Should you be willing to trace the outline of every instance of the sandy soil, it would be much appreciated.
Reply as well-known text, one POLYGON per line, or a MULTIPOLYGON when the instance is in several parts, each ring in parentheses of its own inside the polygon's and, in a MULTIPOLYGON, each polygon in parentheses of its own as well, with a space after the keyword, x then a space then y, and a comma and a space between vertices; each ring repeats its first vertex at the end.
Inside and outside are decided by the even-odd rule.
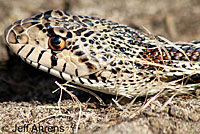
POLYGON ((200 39, 200 0, 165 0, 161 1, 157 0, 122 0, 62 0, 58 1, 52 0, 14 0, 10 1, 0 0, 0 65, 0 133, 11 133, 18 125, 18 133, 31 132, 31 127, 35 132, 38 127, 43 128, 39 130, 51 132, 55 131, 59 133, 75 133, 78 125, 78 133, 87 133, 129 134, 133 133, 156 134, 177 134, 181 133, 192 134, 196 134, 200 133, 200 97, 198 91, 195 96, 182 96, 176 97, 163 109, 160 107, 170 98, 166 97, 159 98, 148 106, 146 109, 137 114, 134 118, 129 118, 146 102, 146 98, 140 98, 128 109, 126 104, 120 108, 111 99, 116 97, 96 92, 103 100, 106 104, 105 106, 99 103, 95 97, 77 89, 68 89, 74 93, 82 104, 80 113, 80 106, 66 93, 63 94, 60 111, 57 105, 59 97, 59 92, 52 93, 57 87, 54 80, 64 84, 64 81, 58 79, 32 67, 23 62, 15 55, 7 49, 4 40, 3 31, 7 26, 16 20, 31 16, 45 10, 52 9, 60 9, 75 14, 102 17, 137 28, 145 27, 155 34, 162 35, 170 40, 177 41, 181 40, 186 41, 200 39), (29 130, 25 129, 28 124, 29 130), (80 119, 78 118, 81 112, 80 119))

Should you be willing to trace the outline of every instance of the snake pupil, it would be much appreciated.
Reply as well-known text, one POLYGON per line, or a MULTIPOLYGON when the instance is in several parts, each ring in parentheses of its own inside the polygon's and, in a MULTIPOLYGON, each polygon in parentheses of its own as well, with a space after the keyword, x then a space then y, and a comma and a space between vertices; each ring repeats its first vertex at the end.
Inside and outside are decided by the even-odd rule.
POLYGON ((62 38, 58 36, 54 36, 56 37, 51 37, 49 40, 49 47, 54 50, 57 51, 61 50, 61 49, 65 48, 65 40, 62 38))
POLYGON ((58 49, 61 42, 61 38, 57 36, 55 38, 54 36, 51 40, 51 45, 55 46, 53 47, 58 47, 58 49))

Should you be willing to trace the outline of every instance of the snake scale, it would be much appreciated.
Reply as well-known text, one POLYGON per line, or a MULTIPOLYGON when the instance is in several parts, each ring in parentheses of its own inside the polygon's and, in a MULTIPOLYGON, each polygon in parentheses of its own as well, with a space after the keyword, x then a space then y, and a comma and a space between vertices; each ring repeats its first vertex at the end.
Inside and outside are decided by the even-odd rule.
POLYGON ((168 93, 173 92, 187 93, 191 91, 195 91, 199 87, 200 79, 200 41, 182 42, 171 42, 160 36, 155 36, 152 34, 134 29, 122 24, 116 23, 106 19, 87 16, 76 16, 60 10, 50 10, 43 13, 24 19, 15 22, 5 30, 5 39, 10 49, 27 63, 39 69, 79 86, 102 92, 109 94, 118 95, 127 97, 151 95, 158 93, 161 89, 165 89, 168 93))

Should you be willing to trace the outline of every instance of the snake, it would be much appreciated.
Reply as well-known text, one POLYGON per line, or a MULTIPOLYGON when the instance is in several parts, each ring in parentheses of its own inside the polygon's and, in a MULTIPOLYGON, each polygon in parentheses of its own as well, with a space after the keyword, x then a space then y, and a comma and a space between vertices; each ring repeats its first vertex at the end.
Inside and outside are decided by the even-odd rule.
POLYGON ((162 89, 168 93, 180 92, 185 93, 198 89, 200 81, 200 41, 174 42, 168 40, 161 36, 154 35, 150 32, 148 30, 144 31, 132 28, 126 25, 102 18, 87 16, 73 15, 67 12, 60 10, 49 10, 28 18, 19 20, 7 27, 4 33, 7 44, 10 49, 23 60, 29 64, 39 69, 80 87, 101 92, 103 93, 128 97, 151 95, 158 93, 162 89))

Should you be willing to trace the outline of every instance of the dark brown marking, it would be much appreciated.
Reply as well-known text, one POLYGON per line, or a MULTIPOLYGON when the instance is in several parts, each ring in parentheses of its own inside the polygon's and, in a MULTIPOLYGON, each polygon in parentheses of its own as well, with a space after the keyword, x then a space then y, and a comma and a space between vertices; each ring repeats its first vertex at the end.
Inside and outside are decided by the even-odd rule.
POLYGON ((53 28, 49 28, 47 29, 48 33, 48 36, 52 37, 50 36, 56 36, 56 35, 53 28))
POLYGON ((73 19, 77 21, 81 21, 80 20, 77 16, 73 16, 73 19))
POLYGON ((134 80, 129 80, 129 82, 134 82, 134 80))
POLYGON ((72 75, 70 75, 72 82, 75 82, 72 75))
POLYGON ((91 74, 90 73, 89 78, 96 81, 96 82, 100 82, 99 81, 95 74, 91 74))
POLYGON ((26 23, 23 23, 22 26, 25 30, 26 29, 31 26, 32 26, 32 23, 30 22, 26 23))
POLYGON ((69 38, 72 38, 72 33, 71 32, 67 32, 67 36, 65 37, 69 38))
POLYGON ((48 73, 49 74, 51 70, 51 68, 48 68, 47 74, 48 73))
POLYGON ((91 79, 87 79, 90 84, 94 84, 89 80, 91 79))
POLYGON ((42 30, 44 34, 45 33, 48 31, 45 29, 42 30))
POLYGON ((85 37, 88 37, 94 33, 94 31, 89 31, 89 32, 84 34, 85 37))
POLYGON ((19 54, 21 50, 26 46, 24 44, 17 52, 17 56, 19 54))
POLYGON ((35 68, 40 69, 38 68, 42 65, 38 63, 37 62, 37 67, 35 68))
POLYGON ((82 28, 76 31, 74 31, 77 36, 81 36, 81 33, 87 30, 86 28, 82 28))
POLYGON ((42 56, 45 51, 46 50, 42 50, 39 55, 37 61, 38 64, 42 56))
POLYGON ((65 62, 62 69, 62 72, 65 72, 66 64, 65 62))
POLYGON ((64 80, 65 80, 62 74, 62 72, 60 72, 60 77, 64 80))
POLYGON ((102 82, 106 83, 106 77, 101 76, 103 77, 101 77, 102 81, 102 82))
POLYGON ((79 58, 79 62, 85 62, 89 60, 87 57, 82 57, 84 58, 79 58))
POLYGON ((100 46, 97 46, 97 49, 102 49, 102 46, 98 45, 100 46))
POLYGON ((84 83, 81 79, 81 77, 78 77, 79 80, 81 84, 85 84, 84 83))
POLYGON ((85 54, 85 52, 81 51, 77 51, 75 54, 75 55, 80 56, 81 56, 85 54))
POLYGON ((46 28, 50 28, 51 27, 49 22, 48 22, 44 24, 46 28))
POLYGON ((106 57, 102 57, 103 62, 104 61, 107 61, 106 57))
POLYGON ((32 49, 31 47, 31 49, 26 56, 26 58, 24 59, 28 58, 28 56, 32 53, 35 48, 34 46, 32 49))
POLYGON ((75 69, 75 75, 78 76, 78 69, 75 69))
POLYGON ((22 44, 28 44, 29 40, 29 37, 25 34, 20 34, 22 35, 18 35, 17 38, 17 42, 21 43, 22 44))
POLYGON ((37 25, 37 27, 41 30, 42 30, 44 26, 41 24, 37 25))
POLYGON ((96 70, 96 69, 95 65, 94 65, 89 62, 87 62, 85 63, 88 68, 90 71, 90 72, 96 70))
POLYGON ((117 74, 117 71, 114 69, 110 70, 113 72, 111 73, 117 74))
POLYGON ((85 38, 81 38, 82 43, 83 42, 86 42, 86 39, 85 38))
POLYGON ((44 13, 44 17, 45 19, 51 17, 51 14, 53 10, 49 10, 44 13))
POLYGON ((91 26, 95 25, 89 20, 88 19, 84 19, 82 22, 86 23, 91 26))
POLYGON ((63 16, 63 13, 59 10, 54 11, 58 14, 60 15, 58 16, 63 16))
POLYGON ((69 16, 71 15, 67 12, 65 12, 63 13, 67 16, 69 16))
POLYGON ((23 32, 24 30, 21 25, 16 25, 14 28, 15 32, 19 34, 23 32))
POLYGON ((94 44, 94 41, 93 40, 89 40, 90 45, 91 44, 94 44))
POLYGON ((43 13, 41 13, 39 14, 34 16, 34 18, 39 19, 42 17, 43 13))
POLYGON ((51 64, 52 66, 56 66, 57 64, 57 62, 58 58, 54 55, 52 55, 51 58, 51 64))
POLYGON ((65 31, 62 29, 59 30, 60 33, 64 33, 65 31))
POLYGON ((79 45, 76 45, 71 48, 74 50, 75 50, 79 48, 79 45))

